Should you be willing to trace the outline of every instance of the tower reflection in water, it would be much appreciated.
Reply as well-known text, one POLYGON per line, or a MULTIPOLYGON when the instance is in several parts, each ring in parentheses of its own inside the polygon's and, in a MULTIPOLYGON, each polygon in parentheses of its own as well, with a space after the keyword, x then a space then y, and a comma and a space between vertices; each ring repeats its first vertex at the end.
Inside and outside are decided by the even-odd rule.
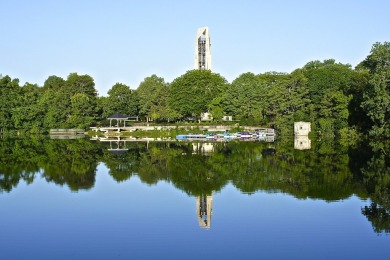
POLYGON ((213 196, 212 195, 208 196, 203 195, 201 196, 196 197, 196 214, 198 219, 199 225, 201 228, 210 229, 211 225, 212 207, 213 200, 213 196))

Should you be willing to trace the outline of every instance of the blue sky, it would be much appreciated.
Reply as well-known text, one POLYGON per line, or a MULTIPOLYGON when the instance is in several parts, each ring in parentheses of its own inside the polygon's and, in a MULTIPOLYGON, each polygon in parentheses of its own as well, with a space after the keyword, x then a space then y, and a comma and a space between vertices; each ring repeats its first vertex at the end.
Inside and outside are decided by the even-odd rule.
POLYGON ((376 42, 390 41, 390 1, 384 0, 302 0, 288 1, 278 0, 272 1, 186 0, 161 1, 156 0, 124 1, 83 0, 45 1, 0 0, 0 74, 20 79, 21 85, 26 82, 41 84, 52 74, 65 78, 72 72, 91 75, 95 79, 96 87, 100 95, 106 95, 107 91, 118 81, 135 89, 145 77, 156 74, 169 82, 193 68, 194 52, 194 44, 197 28, 205 26, 209 27, 212 45, 213 71, 222 75, 230 82, 244 72, 263 73, 268 71, 289 72, 304 65, 309 61, 333 58, 337 61, 355 66, 368 55, 372 46, 376 42))

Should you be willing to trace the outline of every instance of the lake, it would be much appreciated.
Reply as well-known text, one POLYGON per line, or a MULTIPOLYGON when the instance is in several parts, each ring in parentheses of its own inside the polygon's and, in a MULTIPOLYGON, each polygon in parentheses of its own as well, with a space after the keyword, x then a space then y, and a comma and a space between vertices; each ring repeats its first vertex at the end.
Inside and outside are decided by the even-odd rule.
POLYGON ((0 139, 0 202, 1 214, 0 231, 1 259, 8 259, 368 259, 389 257, 390 231, 390 175, 389 142, 365 142, 352 146, 336 140, 316 140, 297 142, 289 138, 281 139, 274 142, 221 142, 211 143, 118 141, 108 142, 91 141, 87 139, 65 140, 52 140, 43 136, 25 139, 0 139))

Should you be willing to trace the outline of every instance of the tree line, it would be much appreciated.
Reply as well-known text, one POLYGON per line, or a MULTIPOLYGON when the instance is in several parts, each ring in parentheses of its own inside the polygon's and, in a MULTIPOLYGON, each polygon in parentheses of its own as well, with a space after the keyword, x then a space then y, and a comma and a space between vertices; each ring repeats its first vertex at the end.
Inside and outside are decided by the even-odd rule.
POLYGON ((272 127, 282 134, 292 132, 293 121, 308 121, 312 123, 312 130, 317 134, 327 136, 355 137, 361 134, 382 138, 390 138, 390 42, 374 44, 369 55, 354 69, 348 64, 338 63, 332 59, 321 61, 312 61, 290 73, 269 72, 256 75, 250 72, 242 74, 230 83, 222 76, 207 70, 190 70, 169 83, 155 74, 145 78, 135 90, 124 84, 118 83, 111 87, 106 97, 98 96, 92 76, 72 73, 65 79, 57 76, 49 76, 42 86, 29 83, 20 86, 19 81, 8 76, 0 77, 0 132, 23 131, 33 133, 44 132, 52 128, 86 128, 104 123, 105 118, 116 112, 131 116, 138 116, 148 121, 167 122, 189 119, 199 119, 201 113, 209 111, 217 122, 225 115, 231 116, 242 125, 256 125, 272 127))

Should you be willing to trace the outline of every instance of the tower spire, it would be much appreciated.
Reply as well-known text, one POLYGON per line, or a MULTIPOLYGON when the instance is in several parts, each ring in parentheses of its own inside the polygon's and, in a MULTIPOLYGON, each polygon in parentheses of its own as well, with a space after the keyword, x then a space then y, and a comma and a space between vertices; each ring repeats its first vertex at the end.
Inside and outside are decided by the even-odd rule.
POLYGON ((195 42, 195 69, 201 69, 199 70, 205 69, 210 70, 212 69, 211 56, 211 45, 209 31, 208 27, 202 27, 197 30, 197 34, 195 42))

